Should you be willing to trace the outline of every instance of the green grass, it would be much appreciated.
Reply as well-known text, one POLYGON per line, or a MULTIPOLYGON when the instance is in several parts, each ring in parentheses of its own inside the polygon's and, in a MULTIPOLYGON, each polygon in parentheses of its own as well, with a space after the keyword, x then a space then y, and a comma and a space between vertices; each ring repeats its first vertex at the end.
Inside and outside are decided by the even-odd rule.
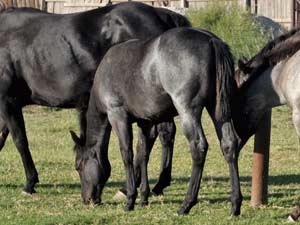
MULTIPOLYGON (((39 174, 40 182, 37 188, 38 193, 31 196, 25 196, 20 192, 25 179, 23 168, 20 157, 10 137, 0 155, 0 224, 260 224, 285 224, 287 215, 299 197, 300 191, 299 187, 300 177, 299 171, 300 147, 291 123, 290 112, 285 106, 274 110, 272 129, 269 192, 269 205, 262 208, 254 209, 250 207, 251 170, 253 141, 251 140, 241 153, 239 160, 242 190, 245 199, 242 206, 242 213, 240 217, 236 218, 229 217, 231 205, 229 201, 230 186, 228 179, 228 167, 221 154, 213 127, 206 113, 203 117, 203 123, 210 146, 204 172, 204 177, 199 196, 199 203, 193 208, 188 216, 177 216, 176 213, 185 195, 191 170, 191 159, 187 142, 183 136, 179 125, 175 144, 172 185, 165 192, 165 197, 151 197, 149 207, 141 208, 137 205, 134 212, 127 213, 123 212, 124 203, 112 200, 113 196, 124 181, 124 172, 115 135, 112 136, 109 152, 112 168, 112 174, 103 194, 103 205, 95 207, 82 205, 80 194, 79 178, 74 168, 74 154, 72 150, 72 143, 68 130, 73 129, 77 130, 77 116, 75 111, 67 110, 47 112, 40 107, 32 107, 24 109, 30 147, 39 174)), ((158 141, 153 150, 149 165, 149 171, 152 188, 158 176, 161 151, 160 143, 158 141)))

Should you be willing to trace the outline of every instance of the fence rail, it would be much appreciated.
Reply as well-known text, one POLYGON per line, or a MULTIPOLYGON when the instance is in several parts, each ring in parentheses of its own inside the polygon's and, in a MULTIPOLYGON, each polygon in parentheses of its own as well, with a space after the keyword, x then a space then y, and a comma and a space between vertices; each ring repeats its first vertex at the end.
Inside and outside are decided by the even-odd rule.
MULTIPOLYGON (((300 0, 214 0, 216 1, 211 0, 136 0, 156 7, 163 6, 173 8, 181 8, 198 9, 207 7, 207 5, 215 1, 223 2, 229 5, 238 3, 241 7, 245 8, 249 7, 252 13, 259 15, 265 16, 289 28, 300 25, 300 0)), ((42 9, 54 13, 71 13, 78 12, 105 6, 108 2, 108 0, 0 0, 0 10, 9 6, 22 7, 32 7, 42 9)), ((116 3, 128 1, 129 0, 111 0, 112 3, 116 3)))

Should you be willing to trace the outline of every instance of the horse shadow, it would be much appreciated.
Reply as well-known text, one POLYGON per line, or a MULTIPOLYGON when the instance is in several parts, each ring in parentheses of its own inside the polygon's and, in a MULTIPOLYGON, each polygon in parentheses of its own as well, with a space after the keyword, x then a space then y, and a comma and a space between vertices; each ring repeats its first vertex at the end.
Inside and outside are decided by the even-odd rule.
MULTIPOLYGON (((289 174, 285 175, 273 175, 269 176, 268 185, 279 186, 294 184, 300 184, 300 174, 289 174)), ((54 191, 57 189, 65 189, 80 190, 81 186, 79 182, 77 183, 52 183, 54 184, 46 183, 41 183, 37 185, 37 190, 40 188, 47 189, 51 189, 54 191)), ((166 197, 164 199, 164 203, 181 204, 182 202, 181 198, 184 198, 185 194, 185 186, 184 188, 180 188, 180 192, 172 193, 167 189, 165 192, 166 197), (173 197, 177 198, 172 200, 172 195, 173 197), (181 199, 176 199, 179 197, 181 199)), ((211 197, 203 196, 199 198, 200 202, 208 202, 214 204, 230 201, 229 195, 226 197, 211 197)), ((201 180, 204 182, 229 183, 230 181, 229 177, 215 176, 206 176, 201 180)), ((22 184, 5 183, 0 185, 0 189, 22 189, 22 184)), ((124 181, 108 181, 106 186, 109 188, 120 188, 124 185, 124 181)), ((240 176, 241 186, 251 186, 251 176, 240 176)), ((189 177, 173 177, 171 187, 173 183, 188 183, 190 179, 189 177)), ((268 196, 270 198, 284 198, 285 195, 284 190, 279 190, 275 193, 269 193, 268 196)), ((151 187, 156 183, 157 179, 150 179, 149 183, 151 187)), ((250 193, 244 193, 244 200, 250 200, 250 193)), ((229 188, 227 193, 221 192, 218 194, 223 196, 230 193, 230 189, 229 188)), ((150 204, 160 204, 159 200, 155 200, 150 204)), ((111 204, 117 204, 113 201, 107 201, 111 204)))

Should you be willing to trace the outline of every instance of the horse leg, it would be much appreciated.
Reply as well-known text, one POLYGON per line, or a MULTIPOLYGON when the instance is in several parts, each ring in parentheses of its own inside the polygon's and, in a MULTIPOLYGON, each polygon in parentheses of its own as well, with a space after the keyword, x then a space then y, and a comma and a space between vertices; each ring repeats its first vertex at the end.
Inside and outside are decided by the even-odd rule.
POLYGON ((293 107, 292 114, 293 121, 294 127, 296 131, 298 137, 300 140, 300 109, 296 108, 298 107, 293 107))
POLYGON ((6 124, 2 118, 0 118, 0 151, 2 150, 5 144, 5 142, 8 136, 9 132, 9 131, 6 124))
POLYGON ((190 210, 197 202, 197 198, 200 187, 200 184, 208 148, 208 144, 202 128, 201 119, 202 109, 198 110, 192 109, 178 110, 184 135, 185 135, 189 142, 192 159, 192 172, 189 185, 188 191, 182 206, 178 212, 179 215, 188 214, 190 210))
POLYGON ((228 121, 223 123, 219 126, 222 134, 221 145, 222 151, 225 158, 229 166, 229 169, 231 181, 231 186, 232 190, 231 195, 232 209, 231 211, 232 215, 236 216, 240 215, 240 211, 243 198, 241 192, 240 187, 240 183, 238 165, 238 159, 239 153, 237 147, 237 143, 235 139, 235 133, 232 122, 228 121))
POLYGON ((78 109, 79 115, 78 114, 79 118, 80 132, 80 139, 81 139, 83 143, 85 143, 86 137, 87 120, 87 108, 80 108, 78 109))
POLYGON ((132 131, 132 127, 128 120, 126 113, 121 109, 117 108, 112 112, 108 112, 108 117, 113 129, 118 137, 119 141, 120 149, 124 165, 126 171, 127 183, 127 203, 124 210, 127 211, 133 210, 135 202, 137 195, 134 172, 133 159, 132 139, 133 139, 132 131))
POLYGON ((152 192, 156 195, 163 195, 163 189, 168 186, 170 186, 171 180, 172 162, 174 143, 176 131, 176 127, 174 121, 175 120, 169 120, 171 121, 161 123, 156 126, 158 126, 158 130, 159 136, 162 146, 162 155, 160 173, 158 182, 152 190, 152 192))
POLYGON ((26 177, 26 183, 23 189, 25 192, 30 194, 35 193, 34 188, 35 184, 39 182, 38 175, 29 149, 28 144, 25 127, 24 120, 21 107, 18 107, 16 103, 0 97, 1 108, 0 106, 0 112, 1 118, 5 121, 12 136, 13 141, 21 156, 25 171, 26 177))
POLYGON ((207 108, 210 115, 213 120, 215 127, 220 143, 223 155, 229 166, 230 179, 232 191, 231 192, 231 199, 232 205, 231 214, 235 216, 240 215, 240 210, 243 198, 240 188, 240 182, 238 166, 238 160, 239 152, 237 146, 237 136, 235 132, 234 127, 231 121, 217 122, 214 116, 214 111, 209 108, 207 108))
MULTIPOLYGON (((151 128, 149 135, 146 137, 141 128, 139 126, 138 133, 138 137, 136 149, 136 155, 134 158, 134 173, 135 177, 136 187, 139 187, 141 183, 141 169, 145 159, 145 151, 150 155, 151 150, 158 135, 157 130, 157 126, 153 125, 151 128), (145 142, 145 138, 148 138, 147 139, 147 149, 149 149, 150 150, 146 150, 145 142)), ((122 200, 126 197, 127 193, 127 187, 125 183, 122 188, 115 194, 114 199, 117 200, 122 200)))
POLYGON ((100 126, 98 132, 94 135, 97 135, 97 146, 100 151, 98 155, 99 163, 100 168, 101 168, 99 180, 100 182, 99 187, 96 194, 99 200, 100 203, 101 201, 101 197, 103 189, 106 183, 110 176, 111 172, 111 166, 108 157, 108 149, 111 131, 111 126, 106 115, 100 115, 100 122, 100 126))
POLYGON ((154 132, 156 135, 153 135, 153 129, 157 130, 155 129, 157 128, 152 127, 148 124, 138 124, 139 126, 138 152, 137 152, 135 164, 135 175, 136 183, 137 187, 140 184, 141 201, 140 204, 142 206, 148 205, 148 199, 150 190, 149 185, 148 178, 147 165, 148 167, 149 156, 157 135, 157 132, 154 132))
MULTIPOLYGON (((297 134, 299 141, 299 145, 300 143, 300 110, 297 106, 293 106, 295 107, 292 107, 292 114, 293 124, 297 134)), ((295 208, 293 210, 289 215, 288 220, 291 220, 289 221, 293 222, 297 221, 300 216, 300 211, 298 203, 295 208)))

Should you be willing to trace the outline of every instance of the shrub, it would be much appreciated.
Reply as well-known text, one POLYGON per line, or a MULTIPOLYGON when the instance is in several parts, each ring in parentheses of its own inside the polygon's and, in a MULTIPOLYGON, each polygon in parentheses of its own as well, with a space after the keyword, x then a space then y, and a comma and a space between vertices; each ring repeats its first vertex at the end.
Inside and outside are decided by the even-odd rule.
POLYGON ((230 46, 235 59, 236 60, 244 56, 249 58, 258 52, 267 42, 270 38, 270 36, 264 33, 261 26, 254 22, 253 18, 249 12, 243 9, 236 4, 227 5, 222 1, 217 1, 215 0, 210 2, 207 7, 202 9, 196 10, 191 10, 188 12, 188 16, 193 26, 199 28, 203 28, 208 30, 212 32, 221 38, 230 46))

